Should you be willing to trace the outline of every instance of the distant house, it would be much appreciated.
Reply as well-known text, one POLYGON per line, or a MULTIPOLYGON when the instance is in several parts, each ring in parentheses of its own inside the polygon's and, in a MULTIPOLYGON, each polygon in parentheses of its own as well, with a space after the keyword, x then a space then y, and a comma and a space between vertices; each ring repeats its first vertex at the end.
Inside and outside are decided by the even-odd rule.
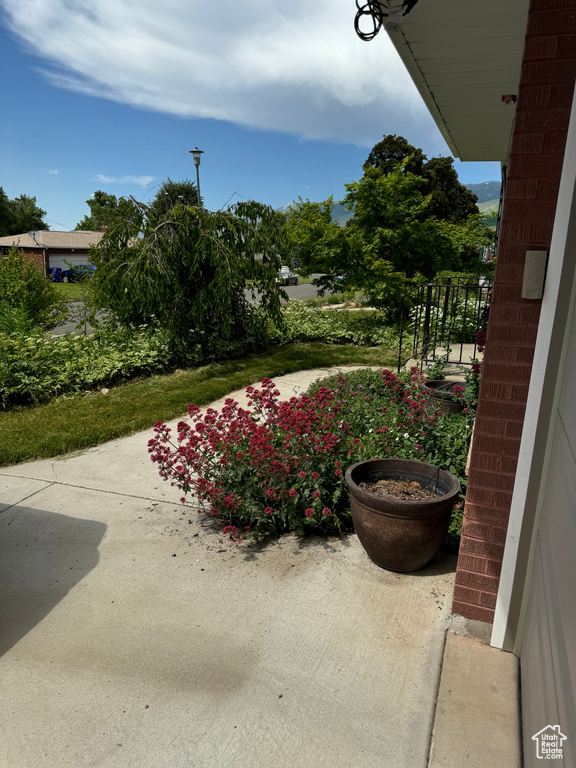
POLYGON ((27 260, 32 261, 48 275, 49 269, 59 267, 66 270, 69 265, 76 266, 82 264, 91 263, 89 257, 90 247, 99 243, 105 231, 96 232, 90 231, 72 231, 68 232, 43 230, 34 232, 0 237, 0 254, 5 255, 13 245, 17 246, 27 260))

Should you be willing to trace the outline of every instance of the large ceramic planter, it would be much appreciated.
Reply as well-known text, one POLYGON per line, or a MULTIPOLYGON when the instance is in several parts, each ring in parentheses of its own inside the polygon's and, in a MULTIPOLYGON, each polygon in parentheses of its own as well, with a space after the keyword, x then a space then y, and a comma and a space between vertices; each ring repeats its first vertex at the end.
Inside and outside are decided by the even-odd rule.
POLYGON ((454 386, 463 386, 460 382, 441 380, 423 381, 422 388, 425 393, 430 404, 437 410, 450 415, 463 410, 464 404, 455 398, 452 392, 454 386))
POLYGON ((460 491, 459 481, 453 474, 419 461, 395 459, 373 459, 355 464, 346 471, 346 481, 350 492, 352 517, 356 533, 370 558, 378 565, 389 570, 400 572, 415 571, 425 566, 440 549, 448 528, 453 504, 460 491), (434 499, 415 501, 405 501, 384 498, 368 492, 359 487, 361 482, 374 482, 380 479, 387 479, 416 481, 439 495, 434 499))

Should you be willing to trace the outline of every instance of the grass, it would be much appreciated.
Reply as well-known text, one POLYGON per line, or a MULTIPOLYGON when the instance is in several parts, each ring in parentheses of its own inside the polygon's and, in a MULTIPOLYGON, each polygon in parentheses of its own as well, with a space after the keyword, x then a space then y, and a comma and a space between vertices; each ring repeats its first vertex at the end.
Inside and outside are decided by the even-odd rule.
POLYGON ((90 447, 149 428, 158 420, 166 421, 185 414, 187 404, 193 402, 201 407, 233 391, 262 380, 266 376, 271 378, 296 371, 336 365, 378 365, 389 367, 395 364, 396 352, 374 347, 361 347, 350 345, 294 344, 224 362, 128 382, 110 388, 108 394, 97 393, 60 397, 46 404, 20 408, 0 413, 0 466, 47 458, 90 447))
POLYGON ((81 283, 71 283, 54 283, 56 289, 62 298, 70 301, 79 300, 83 300, 85 291, 81 283))

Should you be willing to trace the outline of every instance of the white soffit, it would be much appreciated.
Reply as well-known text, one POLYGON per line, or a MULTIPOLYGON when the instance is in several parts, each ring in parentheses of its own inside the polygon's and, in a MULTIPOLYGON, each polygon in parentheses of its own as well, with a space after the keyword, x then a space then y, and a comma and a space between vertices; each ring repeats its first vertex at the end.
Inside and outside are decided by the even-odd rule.
POLYGON ((502 103, 502 95, 518 93, 528 13, 529 0, 420 0, 411 12, 402 19, 399 28, 388 33, 453 154, 463 161, 506 161, 516 106, 502 103))

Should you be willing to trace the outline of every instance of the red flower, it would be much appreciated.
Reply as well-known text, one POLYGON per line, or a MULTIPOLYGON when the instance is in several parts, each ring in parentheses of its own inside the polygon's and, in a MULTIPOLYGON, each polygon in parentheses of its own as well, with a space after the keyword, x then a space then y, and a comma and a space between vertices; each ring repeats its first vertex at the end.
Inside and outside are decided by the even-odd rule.
POLYGON ((293 498, 297 497, 298 494, 296 490, 294 489, 290 489, 289 492, 289 496, 293 498))
POLYGON ((322 511, 324 515, 328 516, 331 515, 331 510, 328 508, 324 508, 322 511))
POLYGON ((307 508, 305 511, 305 513, 306 517, 310 517, 313 516, 314 512, 315 511, 311 508, 307 508))

